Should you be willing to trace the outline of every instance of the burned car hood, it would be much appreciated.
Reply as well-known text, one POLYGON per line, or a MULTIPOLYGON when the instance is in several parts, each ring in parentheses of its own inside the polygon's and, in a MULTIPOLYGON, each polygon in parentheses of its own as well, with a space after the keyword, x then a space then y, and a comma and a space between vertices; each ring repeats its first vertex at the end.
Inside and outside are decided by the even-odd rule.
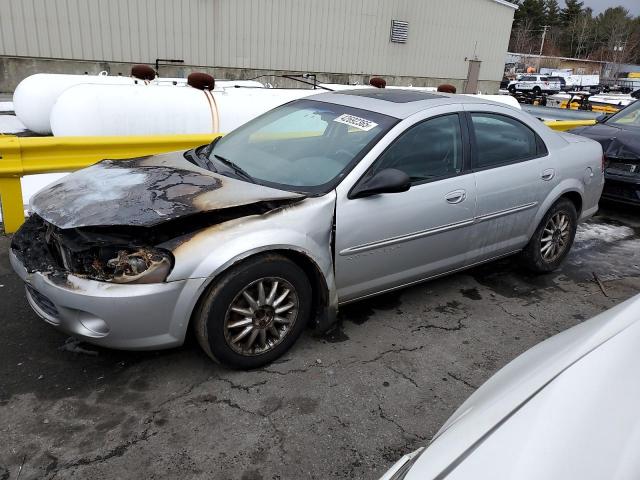
POLYGON ((631 159, 640 159, 640 132, 632 127, 628 128, 617 127, 604 123, 591 126, 578 128, 569 132, 592 139, 601 143, 605 156, 610 158, 631 159))
POLYGON ((295 200, 304 198, 299 194, 275 189, 223 176, 198 167, 185 159, 182 151, 128 160, 106 160, 71 174, 37 193, 31 200, 31 210, 47 221, 62 229, 96 226, 137 226, 150 227, 170 220, 195 214, 272 201, 295 200))

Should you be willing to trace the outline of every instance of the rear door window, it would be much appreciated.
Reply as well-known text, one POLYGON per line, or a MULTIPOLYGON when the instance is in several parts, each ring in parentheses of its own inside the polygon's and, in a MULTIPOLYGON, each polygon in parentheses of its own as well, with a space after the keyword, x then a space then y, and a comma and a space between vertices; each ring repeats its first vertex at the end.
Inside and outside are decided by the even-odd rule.
POLYGON ((483 169, 530 159, 538 156, 539 146, 541 142, 533 130, 514 118, 505 115, 490 113, 471 113, 471 121, 475 138, 474 149, 474 169, 483 169))

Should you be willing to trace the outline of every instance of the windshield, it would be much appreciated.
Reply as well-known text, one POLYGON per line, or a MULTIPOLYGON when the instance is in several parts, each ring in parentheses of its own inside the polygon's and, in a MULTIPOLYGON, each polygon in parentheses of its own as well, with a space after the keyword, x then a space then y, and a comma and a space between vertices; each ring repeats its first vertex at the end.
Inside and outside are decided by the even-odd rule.
POLYGON ((217 141, 210 152, 209 159, 214 166, 221 163, 230 168, 239 178, 287 190, 315 193, 323 193, 333 188, 366 153, 398 120, 392 117, 369 111, 328 103, 303 99, 292 102, 270 111, 240 127, 217 141))
POLYGON ((611 116, 605 123, 611 125, 623 127, 633 127, 640 128, 640 100, 637 100, 619 112, 611 116))

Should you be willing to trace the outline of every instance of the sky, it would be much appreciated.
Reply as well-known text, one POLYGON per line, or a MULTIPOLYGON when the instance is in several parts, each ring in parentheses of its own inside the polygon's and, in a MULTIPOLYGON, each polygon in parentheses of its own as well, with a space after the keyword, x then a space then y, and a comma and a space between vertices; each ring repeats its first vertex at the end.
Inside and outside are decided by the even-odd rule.
MULTIPOLYGON (((640 0, 581 0, 584 2, 584 6, 592 8, 595 14, 600 13, 610 7, 622 6, 628 10, 632 16, 636 16, 640 15, 640 0)), ((563 2, 561 0, 559 3, 562 7, 563 2)))

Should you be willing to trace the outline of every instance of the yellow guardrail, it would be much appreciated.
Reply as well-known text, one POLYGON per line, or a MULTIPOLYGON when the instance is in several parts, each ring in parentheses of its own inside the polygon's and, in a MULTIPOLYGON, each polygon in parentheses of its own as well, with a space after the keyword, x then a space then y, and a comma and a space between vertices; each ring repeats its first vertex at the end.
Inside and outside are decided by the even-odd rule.
POLYGON ((584 126, 588 126, 596 124, 596 120, 558 120, 554 121, 545 121, 544 123, 552 129, 558 131, 565 131, 584 126))
MULTIPOLYGON (((220 134, 195 134, 189 135, 139 136, 95 137, 30 137, 0 136, 0 200, 5 233, 15 232, 24 222, 24 211, 20 178, 25 175, 73 171, 93 164, 103 159, 124 159, 165 152, 186 149, 209 143, 220 134)), ((594 124, 593 120, 579 121, 550 121, 544 122, 552 129, 561 131, 594 124)))
POLYGON ((6 233, 13 233, 24 223, 24 210, 20 178, 25 175, 72 171, 89 166, 103 159, 124 159, 178 150, 183 150, 209 143, 218 135, 214 134, 194 134, 188 135, 97 137, 28 137, 0 136, 0 200, 2 208, 2 219, 6 233))

